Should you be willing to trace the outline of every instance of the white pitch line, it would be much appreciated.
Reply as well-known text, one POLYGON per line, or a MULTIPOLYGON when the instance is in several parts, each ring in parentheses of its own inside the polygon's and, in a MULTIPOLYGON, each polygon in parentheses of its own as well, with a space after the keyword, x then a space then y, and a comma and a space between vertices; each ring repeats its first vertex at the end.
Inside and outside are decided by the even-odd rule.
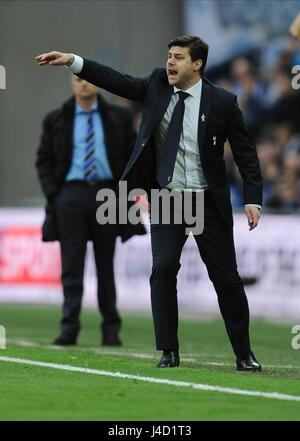
MULTIPOLYGON (((117 351, 107 350, 97 347, 82 347, 78 346, 74 347, 68 347, 52 345, 48 345, 30 341, 26 340, 16 339, 7 339, 8 342, 21 347, 30 347, 43 348, 51 350, 62 351, 64 350, 73 349, 79 352, 88 353, 92 353, 96 355, 106 355, 140 359, 149 360, 156 360, 158 356, 144 353, 132 352, 127 351, 129 350, 123 350, 117 351)), ((215 362, 205 361, 198 358, 188 358, 185 356, 180 357, 182 362, 188 362, 197 363, 203 365, 219 367, 228 367, 232 366, 232 363, 220 362, 215 362)), ((295 366, 291 365, 265 365, 264 363, 263 367, 267 368, 284 369, 299 369, 300 367, 295 366)), ((197 355, 198 354, 191 354, 187 353, 184 355, 197 355)), ((203 355, 201 352, 201 356, 203 355)))
POLYGON ((74 372, 84 373, 103 376, 126 379, 130 379, 150 383, 164 384, 179 387, 185 387, 205 391, 217 392, 231 394, 235 395, 252 396, 273 399, 288 401, 295 401, 300 402, 300 396, 285 394, 274 392, 266 392, 245 390, 234 388, 207 385, 207 384, 192 383, 183 381, 177 381, 160 378, 148 377, 118 372, 114 372, 73 366, 32 360, 12 357, 0 356, 0 361, 14 363, 43 367, 74 372))

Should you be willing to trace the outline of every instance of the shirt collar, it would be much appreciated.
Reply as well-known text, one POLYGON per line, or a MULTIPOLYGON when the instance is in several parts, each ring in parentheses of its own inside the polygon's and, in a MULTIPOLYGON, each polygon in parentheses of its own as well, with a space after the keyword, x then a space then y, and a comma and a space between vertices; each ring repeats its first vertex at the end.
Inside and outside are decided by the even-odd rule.
POLYGON ((98 101, 96 101, 92 106, 89 112, 86 111, 87 110, 82 109, 82 107, 76 102, 75 110, 75 114, 89 114, 87 113, 92 112, 98 111, 98 101))
MULTIPOLYGON (((200 78, 200 80, 198 82, 188 89, 183 92, 189 93, 189 94, 194 97, 198 97, 198 99, 201 95, 202 87, 202 78, 200 78)), ((181 89, 178 89, 175 85, 174 87, 174 93, 181 91, 181 89)))

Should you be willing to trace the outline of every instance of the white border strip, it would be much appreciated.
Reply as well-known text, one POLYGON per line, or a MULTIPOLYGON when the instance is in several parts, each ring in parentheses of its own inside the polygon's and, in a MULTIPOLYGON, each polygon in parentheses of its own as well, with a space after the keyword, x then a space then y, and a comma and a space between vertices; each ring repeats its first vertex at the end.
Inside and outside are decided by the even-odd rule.
POLYGON ((171 380, 160 378, 146 377, 137 375, 93 369, 61 364, 52 363, 12 357, 0 356, 0 361, 14 363, 25 364, 34 366, 45 367, 67 371, 84 373, 118 378, 127 379, 131 379, 151 383, 164 384, 179 387, 188 387, 199 390, 217 392, 226 393, 236 395, 250 396, 289 401, 295 401, 300 402, 300 396, 291 395, 274 392, 267 392, 243 390, 241 389, 207 385, 208 384, 202 384, 171 380))

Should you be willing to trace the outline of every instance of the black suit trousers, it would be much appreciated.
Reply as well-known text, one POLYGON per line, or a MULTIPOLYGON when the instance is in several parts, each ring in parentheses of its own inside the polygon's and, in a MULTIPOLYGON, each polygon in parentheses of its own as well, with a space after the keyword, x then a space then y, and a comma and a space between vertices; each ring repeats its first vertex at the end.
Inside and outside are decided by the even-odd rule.
MULTIPOLYGON (((211 196, 210 191, 206 190, 204 194, 204 228, 202 234, 194 235, 195 240, 201 257, 206 266, 209 277, 213 284, 217 294, 219 306, 232 347, 237 357, 245 358, 249 353, 250 349, 249 328, 249 309, 243 283, 238 273, 234 246, 233 231, 224 222, 211 196)), ((177 350, 179 346, 178 341, 178 314, 177 291, 177 274, 180 268, 180 258, 183 247, 188 237, 185 224, 172 224, 167 225, 159 223, 151 225, 151 237, 153 261, 153 266, 150 280, 151 290, 151 298, 157 350, 177 350)))
POLYGON ((115 286, 113 262, 117 232, 117 225, 99 225, 96 220, 96 212, 99 202, 96 201, 96 194, 102 185, 91 186, 81 183, 71 182, 65 184, 55 198, 54 203, 61 248, 62 272, 62 281, 64 298, 63 307, 63 315, 61 323, 61 332, 76 336, 80 329, 80 322, 79 318, 83 293, 83 280, 86 249, 88 240, 92 240, 95 259, 98 283, 98 306, 103 319, 101 326, 102 333, 118 333, 121 326, 121 320, 116 307, 116 290, 115 286))

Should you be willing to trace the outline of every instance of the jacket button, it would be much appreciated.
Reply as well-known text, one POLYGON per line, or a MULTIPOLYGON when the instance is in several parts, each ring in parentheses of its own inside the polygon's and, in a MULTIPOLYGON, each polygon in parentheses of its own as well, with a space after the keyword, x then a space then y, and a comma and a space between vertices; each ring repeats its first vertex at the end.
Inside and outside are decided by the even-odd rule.
POLYGON ((145 143, 143 143, 142 142, 141 147, 144 147, 145 145, 145 143))

